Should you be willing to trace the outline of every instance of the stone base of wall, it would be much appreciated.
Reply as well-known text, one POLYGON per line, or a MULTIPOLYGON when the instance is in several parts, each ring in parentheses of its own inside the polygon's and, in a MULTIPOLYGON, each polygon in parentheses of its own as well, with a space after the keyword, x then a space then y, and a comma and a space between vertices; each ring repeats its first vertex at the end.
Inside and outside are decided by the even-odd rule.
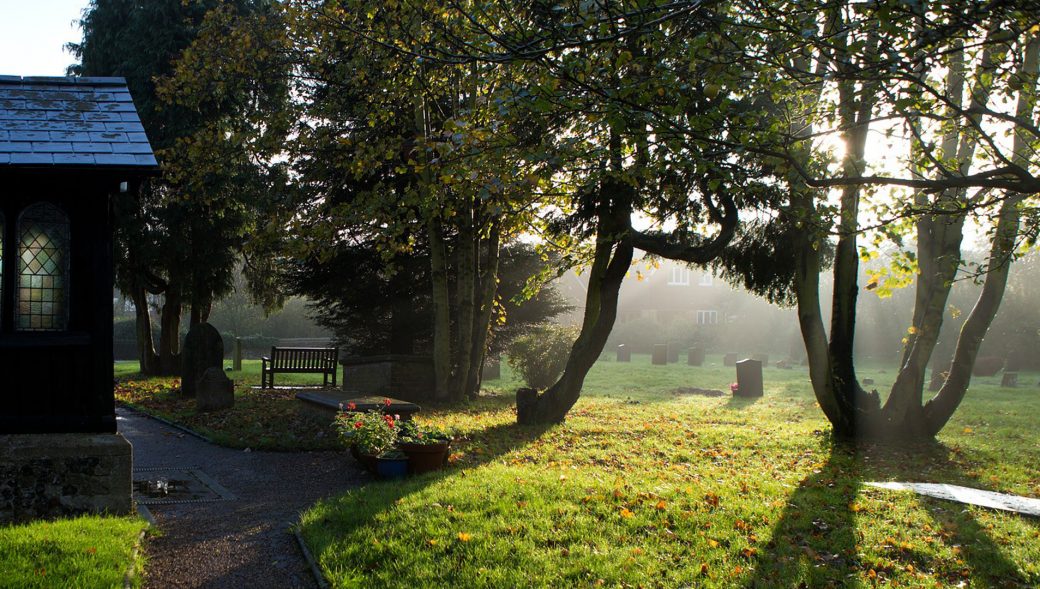
POLYGON ((43 518, 54 518, 90 513, 129 514, 132 510, 132 446, 121 434, 21 434, 0 436, 0 524, 20 522, 43 518))
POLYGON ((344 368, 342 390, 356 396, 383 396, 418 403, 432 401, 434 394, 434 373, 432 359, 428 356, 392 354, 366 357, 350 357, 340 360, 344 368))

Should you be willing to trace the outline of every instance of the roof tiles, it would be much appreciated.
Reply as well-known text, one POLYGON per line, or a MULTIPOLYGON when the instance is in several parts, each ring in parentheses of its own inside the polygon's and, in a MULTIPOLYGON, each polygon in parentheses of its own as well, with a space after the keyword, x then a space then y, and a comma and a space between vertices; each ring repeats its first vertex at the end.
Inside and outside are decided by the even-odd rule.
POLYGON ((108 167, 155 169, 157 163, 123 78, 77 78, 0 76, 0 169, 17 166, 108 167))

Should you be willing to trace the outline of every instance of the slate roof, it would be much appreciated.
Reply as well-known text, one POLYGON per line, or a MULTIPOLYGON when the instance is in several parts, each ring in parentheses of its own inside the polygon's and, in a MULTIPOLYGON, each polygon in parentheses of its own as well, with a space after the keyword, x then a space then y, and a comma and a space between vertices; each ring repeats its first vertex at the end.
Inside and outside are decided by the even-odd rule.
POLYGON ((115 168, 149 171, 157 168, 157 163, 123 78, 80 78, 0 76, 0 170, 14 167, 115 168))

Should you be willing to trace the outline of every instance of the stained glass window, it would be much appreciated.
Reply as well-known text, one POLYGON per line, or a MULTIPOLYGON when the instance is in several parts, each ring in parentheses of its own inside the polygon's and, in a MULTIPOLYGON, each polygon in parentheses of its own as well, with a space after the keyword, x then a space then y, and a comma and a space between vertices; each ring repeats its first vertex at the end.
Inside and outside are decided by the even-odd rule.
POLYGON ((21 214, 18 227, 19 245, 19 261, 16 326, 19 331, 64 331, 67 326, 68 273, 69 253, 69 224, 67 216, 58 208, 48 203, 39 203, 29 207, 21 214))

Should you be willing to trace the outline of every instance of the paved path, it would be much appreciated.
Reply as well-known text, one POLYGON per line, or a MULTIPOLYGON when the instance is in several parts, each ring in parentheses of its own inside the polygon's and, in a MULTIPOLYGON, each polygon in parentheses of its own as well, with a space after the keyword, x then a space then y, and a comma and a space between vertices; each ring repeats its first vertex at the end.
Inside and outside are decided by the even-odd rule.
POLYGON ((319 499, 342 492, 363 482, 368 475, 355 468, 346 453, 326 452, 289 453, 247 452, 212 445, 145 416, 121 408, 117 410, 118 430, 133 444, 134 468, 199 468, 238 498, 233 501, 149 506, 162 534, 148 540, 145 586, 156 588, 276 588, 317 587, 313 576, 292 534, 288 533, 286 523, 296 521, 299 513, 319 499))

